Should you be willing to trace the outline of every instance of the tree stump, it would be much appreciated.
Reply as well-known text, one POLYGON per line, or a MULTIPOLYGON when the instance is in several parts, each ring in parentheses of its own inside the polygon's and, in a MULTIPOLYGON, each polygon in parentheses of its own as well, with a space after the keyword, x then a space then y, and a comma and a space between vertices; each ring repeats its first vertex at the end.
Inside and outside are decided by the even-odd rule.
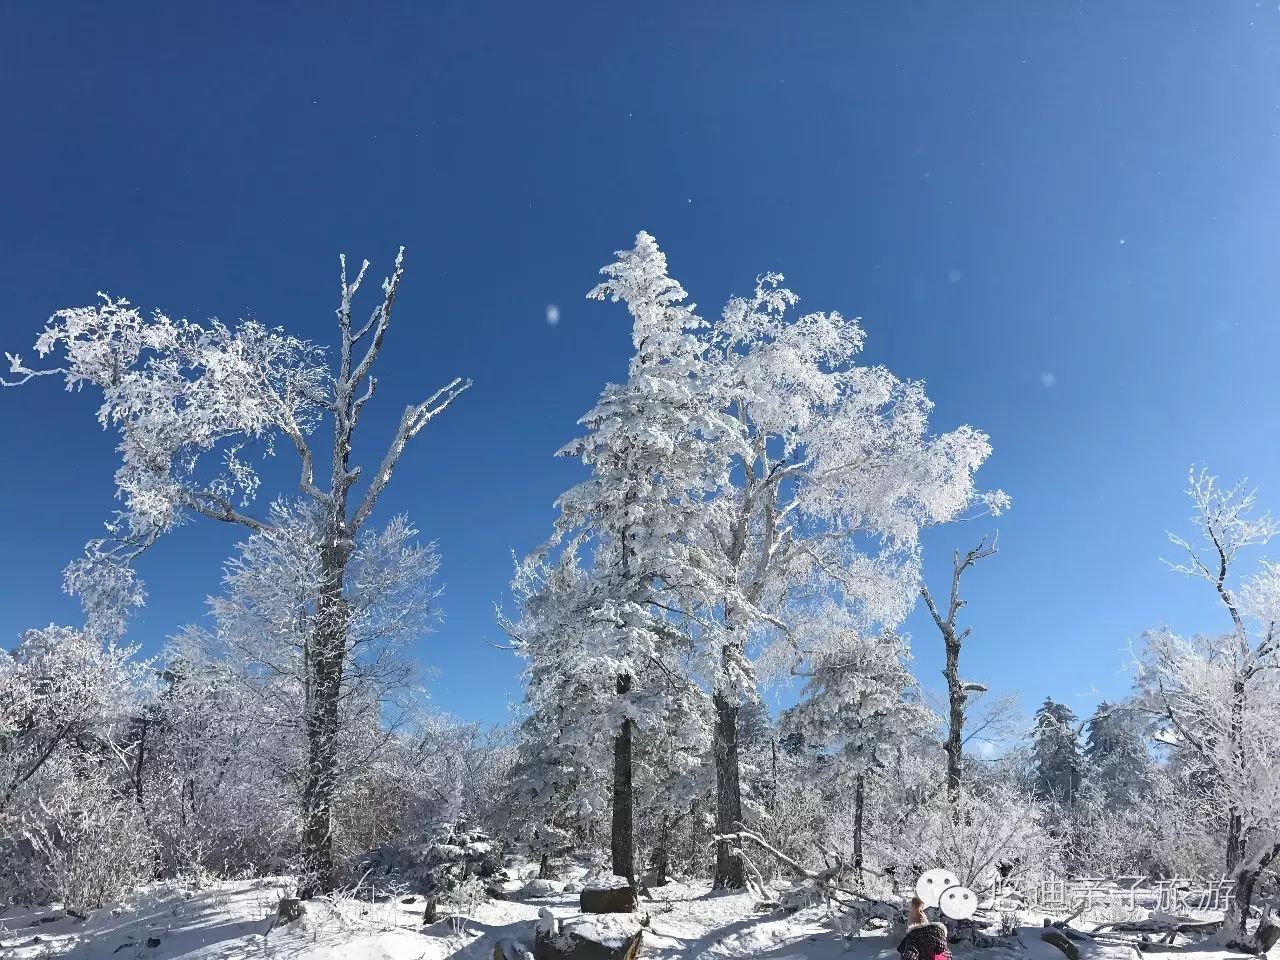
POLYGON ((504 937, 495 944, 493 952, 493 960, 531 960, 532 956, 522 943, 510 937, 504 937))
POLYGON ((305 902, 299 898, 285 897, 279 903, 277 913, 277 923, 282 924, 288 924, 302 917, 305 912, 305 902))
POLYGON ((642 931, 637 931, 618 945, 598 942, 572 930, 565 930, 557 934, 539 932, 536 937, 533 954, 535 960, 634 960, 638 955, 643 935, 642 931))
POLYGON ((1257 931, 1255 937, 1259 952, 1264 954, 1268 952, 1280 942, 1280 920, 1273 918, 1264 918, 1257 931))
POLYGON ((611 888, 588 887, 583 889, 580 895, 580 908, 583 913, 633 913, 636 908, 636 889, 630 886, 620 886, 611 888))

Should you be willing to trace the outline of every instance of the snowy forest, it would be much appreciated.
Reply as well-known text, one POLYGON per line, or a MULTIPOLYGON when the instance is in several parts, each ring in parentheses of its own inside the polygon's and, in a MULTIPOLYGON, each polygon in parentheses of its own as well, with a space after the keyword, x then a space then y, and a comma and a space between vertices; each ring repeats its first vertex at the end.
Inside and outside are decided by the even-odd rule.
POLYGON ((84 608, 81 621, 30 626, 0 660, 0 903, 38 928, 4 933, 4 957, 43 957, 81 948, 149 957, 181 940, 173 920, 112 934, 121 902, 159 918, 193 907, 263 920, 243 956, 301 929, 284 956, 327 942, 328 956, 596 956, 575 944, 629 956, 835 956, 895 929, 923 872, 940 868, 980 903, 976 915, 945 920, 953 949, 1095 957, 1154 951, 1267 950, 1275 943, 1280 892, 1280 566, 1265 553, 1277 530, 1262 493, 1202 465, 1152 482, 1186 487, 1186 513, 1168 517, 1167 572, 1218 627, 1208 633, 1157 622, 1132 644, 1130 693, 1083 716, 1050 698, 1025 717, 1016 694, 970 672, 965 660, 988 639, 968 625, 967 588, 1017 556, 1000 547, 999 522, 1018 499, 983 482, 983 466, 998 440, 974 425, 938 431, 924 384, 886 369, 858 318, 804 307, 779 273, 765 272, 715 312, 697 308, 654 237, 644 232, 605 264, 587 295, 600 322, 627 326, 632 350, 555 454, 580 465, 537 549, 514 558, 509 591, 493 597, 494 616, 523 690, 508 724, 462 723, 430 705, 416 659, 441 614, 438 550, 422 517, 386 515, 377 508, 404 461, 429 456, 451 469, 431 433, 478 391, 465 376, 423 388, 381 450, 363 443, 363 415, 380 402, 380 362, 402 333, 396 295, 419 274, 402 249, 379 286, 371 265, 341 259, 335 322, 323 343, 257 320, 193 322, 112 297, 57 311, 25 350, 12 345, 0 403, 23 391, 74 390, 85 430, 106 429, 117 444, 116 511, 64 570, 64 587, 84 608), (134 563, 181 526, 233 526, 239 544, 208 591, 208 616, 146 653, 131 638, 131 619, 148 596, 134 563), (921 676, 912 654, 928 647, 946 664, 941 685, 921 676), (953 546, 938 562, 921 543, 931 528, 953 546), (925 609, 932 631, 904 630, 914 609, 925 609))

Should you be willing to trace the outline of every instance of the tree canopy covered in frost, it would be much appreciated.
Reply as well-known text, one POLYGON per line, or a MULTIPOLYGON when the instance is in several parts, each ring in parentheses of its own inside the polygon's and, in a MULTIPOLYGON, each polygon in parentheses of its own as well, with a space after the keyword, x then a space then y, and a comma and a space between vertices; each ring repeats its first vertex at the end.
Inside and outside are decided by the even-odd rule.
POLYGON ((48 375, 60 375, 68 389, 95 388, 101 395, 97 421, 119 437, 120 464, 115 480, 124 508, 107 526, 107 536, 90 542, 84 558, 67 568, 67 586, 86 601, 89 628, 108 636, 121 631, 127 609, 143 598, 129 563, 164 534, 193 515, 239 525, 253 533, 243 569, 260 571, 258 578, 248 608, 222 607, 224 627, 240 615, 288 620, 303 681, 301 719, 307 745, 301 805, 306 893, 329 889, 335 881, 332 853, 332 807, 338 787, 338 745, 347 695, 347 670, 354 662, 372 670, 368 645, 385 631, 400 632, 414 619, 412 603, 400 625, 391 605, 362 603, 361 597, 383 573, 403 574, 406 566, 434 572, 434 556, 399 542, 407 528, 400 521, 388 528, 392 542, 379 552, 376 539, 358 548, 358 540, 410 441, 471 385, 458 378, 406 409, 375 473, 350 462, 356 428, 378 384, 373 369, 385 342, 403 273, 403 248, 378 302, 364 323, 353 321, 353 303, 369 264, 349 281, 345 256, 341 260, 337 347, 331 360, 318 346, 251 319, 232 325, 175 320, 159 310, 146 315, 126 300, 102 297, 97 305, 56 311, 35 344, 37 354, 56 365, 36 370, 10 354, 11 387, 48 375), (297 458, 299 506, 286 502, 258 515, 251 511, 261 479, 250 457, 250 449, 271 455, 280 444, 292 448, 297 458), (326 472, 313 449, 312 434, 326 421, 331 429, 329 467, 326 472), (260 557, 268 557, 287 578, 270 584, 261 578, 260 557), (365 582, 347 583, 368 562, 365 582))
POLYGON ((806 745, 827 753, 831 757, 830 775, 852 788, 854 780, 893 770, 906 755, 920 752, 923 744, 933 739, 939 719, 924 705, 917 681, 909 669, 909 656, 904 639, 893 632, 869 636, 851 635, 842 646, 834 647, 815 663, 802 691, 800 703, 786 714, 786 729, 801 738, 806 745))
MULTIPOLYGON (((718 829, 728 833, 743 816, 737 736, 739 707, 756 695, 756 661, 781 670, 828 655, 813 624, 835 615, 853 632, 872 635, 900 624, 911 607, 919 577, 919 530, 983 505, 997 511, 1006 505, 1004 494, 983 495, 974 487, 974 473, 991 451, 985 435, 968 427, 935 437, 928 429, 929 403, 920 384, 898 379, 882 367, 859 365, 864 336, 858 323, 834 313, 791 314, 798 299, 773 273, 759 278, 753 296, 731 300, 718 321, 709 324, 694 313, 653 237, 641 232, 633 249, 619 252, 590 297, 624 302, 631 313, 633 354, 626 384, 606 386, 597 405, 582 421, 587 434, 561 451, 581 458, 592 473, 562 497, 554 539, 524 564, 538 566, 553 547, 583 558, 572 590, 524 591, 525 608, 559 604, 551 642, 562 657, 572 642, 576 661, 605 658, 616 683, 615 719, 622 765, 630 726, 663 700, 634 682, 646 664, 658 665, 672 691, 697 685, 714 699, 718 829)), ((716 881, 741 886, 741 862, 721 843, 716 881)), ((513 630, 527 652, 535 632, 527 621, 513 630)), ((621 839, 614 866, 629 876, 627 841, 621 839)))
POLYGON ((1165 724, 1162 739, 1179 747, 1180 757, 1202 784, 1203 816, 1223 815, 1225 821, 1224 868, 1237 879, 1237 921, 1242 933, 1258 875, 1280 858, 1280 709, 1280 693, 1274 680, 1280 668, 1280 581, 1274 564, 1264 561, 1252 575, 1242 576, 1239 566, 1244 551, 1267 543, 1278 531, 1269 513, 1258 513, 1254 494, 1240 485, 1224 488, 1207 471, 1192 471, 1188 486, 1197 540, 1171 534, 1170 540, 1184 555, 1171 569, 1206 585, 1225 616, 1227 630, 1185 638, 1166 628, 1149 632, 1139 674, 1146 703, 1165 724))

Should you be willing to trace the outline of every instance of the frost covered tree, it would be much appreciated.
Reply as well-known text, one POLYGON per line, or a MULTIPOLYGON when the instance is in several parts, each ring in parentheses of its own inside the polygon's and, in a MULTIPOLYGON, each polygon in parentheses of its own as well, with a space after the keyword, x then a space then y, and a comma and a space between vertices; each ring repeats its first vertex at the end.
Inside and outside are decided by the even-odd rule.
POLYGON ((1086 780, 1096 786, 1110 807, 1131 807, 1138 798, 1149 796, 1155 771, 1143 719, 1132 706, 1102 701, 1084 725, 1085 741, 1083 752, 1086 780))
POLYGON ((573 615, 585 578, 574 553, 567 552, 551 563, 534 556, 518 564, 512 587, 519 610, 517 620, 498 617, 524 662, 524 713, 517 733, 516 760, 506 794, 508 835, 523 842, 540 864, 539 877, 550 877, 554 862, 590 832, 595 822, 608 816, 611 799, 607 771, 611 769, 614 745, 598 734, 607 724, 616 682, 591 646, 591 635, 573 615))
POLYGON ((1074 803, 1083 779, 1083 759, 1079 742, 1078 718, 1068 706, 1047 698, 1035 714, 1032 736, 1032 751, 1035 768, 1035 792, 1038 799, 1049 800, 1068 806, 1074 803))
POLYGON ((922 702, 918 683, 909 668, 910 653, 904 636, 888 631, 868 637, 849 632, 813 663, 800 702, 785 715, 783 727, 810 748, 818 750, 827 761, 820 774, 830 789, 853 797, 852 849, 855 868, 862 869, 865 805, 868 782, 900 768, 904 755, 922 753, 939 720, 922 702))
MULTIPOLYGON (((997 550, 995 537, 989 547, 984 537, 976 546, 962 555, 958 550, 953 552, 951 583, 945 613, 940 609, 926 583, 921 585, 921 596, 944 641, 945 663, 943 674, 947 684, 948 698, 947 733, 944 743, 947 764, 946 775, 948 796, 956 809, 961 794, 964 764, 964 747, 975 731, 966 736, 965 729, 972 699, 985 693, 988 689, 984 684, 963 679, 960 667, 960 657, 964 643, 972 633, 972 627, 959 627, 958 616, 967 602, 961 596, 962 575, 978 561, 995 554, 997 550)), ((1001 707, 998 703, 995 708, 998 716, 1001 707)))
POLYGON ((1188 485, 1198 542, 1170 534, 1170 539, 1185 555, 1172 569, 1207 584, 1226 617, 1226 631, 1186 639, 1165 628, 1149 633, 1138 673, 1147 706, 1166 723, 1161 739, 1176 746, 1208 810, 1221 813, 1226 821, 1223 865, 1237 883, 1231 926, 1238 941, 1246 941, 1249 909, 1259 877, 1280 859, 1280 696, 1275 679, 1280 666, 1280 566, 1264 560, 1253 576, 1243 577, 1238 567, 1241 552, 1269 541, 1277 531, 1271 515, 1257 513, 1255 496, 1241 485, 1225 488, 1205 471, 1192 471, 1188 485))
POLYGON ((304 895, 330 888, 333 882, 331 821, 344 674, 352 636, 346 580, 359 537, 396 470, 408 444, 470 384, 456 379, 405 410, 380 462, 369 475, 351 461, 356 432, 377 384, 373 371, 388 334, 403 273, 403 249, 368 320, 353 321, 353 301, 369 264, 349 282, 343 258, 338 310, 338 343, 331 366, 316 345, 250 319, 233 326, 174 319, 161 312, 145 314, 125 300, 104 297, 97 305, 56 311, 34 346, 40 356, 54 359, 53 366, 36 369, 10 354, 11 387, 42 376, 60 375, 69 389, 94 388, 102 393, 98 422, 119 435, 120 466, 115 479, 124 508, 108 525, 106 537, 90 542, 84 559, 68 568, 67 585, 86 600, 91 623, 118 628, 128 607, 142 599, 129 562, 167 532, 196 515, 270 537, 274 521, 249 511, 261 481, 249 454, 257 446, 269 453, 282 444, 297 454, 299 495, 313 503, 319 555, 310 637, 305 649, 307 762, 301 802, 304 895), (328 444, 319 449, 313 439, 324 422, 329 430, 328 444))
MULTIPOLYGON (((699 523, 693 532, 701 575, 697 583, 699 636, 716 709, 717 833, 729 835, 744 818, 736 715, 755 690, 759 668, 785 671, 823 651, 806 648, 804 632, 797 627, 818 597, 837 603, 844 618, 865 634, 896 627, 910 610, 920 580, 919 535, 923 527, 955 519, 978 503, 998 511, 1007 503, 1003 494, 984 496, 975 489, 974 474, 991 451, 987 436, 969 426, 933 436, 927 423, 932 406, 921 383, 899 379, 883 367, 859 363, 865 337, 860 323, 837 313, 792 314, 798 296, 781 286, 780 274, 761 276, 751 297, 731 299, 708 335, 711 384, 706 397, 729 423, 723 434, 714 434, 715 487, 703 497, 699 523)), ((743 867, 728 841, 717 844, 716 885, 742 886, 743 867)))
MULTIPOLYGON (((323 571, 323 516, 313 503, 304 500, 293 504, 277 502, 267 511, 268 525, 245 539, 225 567, 224 592, 209 601, 214 621, 213 631, 189 630, 183 640, 188 653, 193 645, 202 647, 203 674, 217 673, 219 689, 253 719, 271 742, 262 744, 263 752, 276 756, 288 781, 305 785, 310 762, 308 718, 314 708, 309 650, 316 632, 323 571)), ((437 590, 432 582, 440 564, 433 545, 417 543, 418 531, 403 517, 395 517, 383 527, 368 525, 357 534, 344 578, 342 596, 347 624, 336 712, 331 733, 335 748, 330 783, 334 791, 330 812, 340 837, 353 806, 338 811, 338 798, 356 788, 356 780, 383 759, 393 745, 392 735, 413 716, 416 701, 411 646, 429 632, 437 590)))
POLYGON ((719 431, 718 414, 700 397, 704 347, 694 334, 704 324, 685 304, 686 292, 667 273, 666 258, 650 235, 639 233, 634 249, 618 252, 616 261, 601 270, 606 278, 588 297, 625 302, 631 315, 633 352, 625 383, 606 386, 594 408, 582 419, 585 435, 565 446, 559 455, 578 457, 590 470, 589 477, 557 499, 559 514, 552 539, 524 563, 544 567, 554 552, 581 559, 581 575, 543 594, 525 590, 522 607, 537 606, 536 626, 516 624, 512 634, 528 643, 540 635, 559 648, 559 662, 608 675, 613 691, 601 722, 613 740, 611 849, 614 873, 634 881, 634 740, 636 727, 653 724, 662 699, 636 682, 689 643, 678 618, 681 579, 693 569, 685 534, 706 483, 704 440, 719 431))
POLYGON ((699 843, 705 840, 698 812, 713 789, 713 776, 710 762, 711 714, 705 693, 684 676, 658 669, 644 679, 646 687, 653 690, 660 706, 654 710, 654 722, 643 729, 637 752, 637 821, 642 825, 649 857, 650 885, 663 885, 672 876, 680 837, 696 835, 699 843))
MULTIPOLYGON (((936 437, 928 431, 929 402, 921 384, 900 380, 883 368, 858 364, 864 338, 860 324, 832 312, 791 316, 797 298, 772 274, 761 278, 752 297, 732 299, 710 328, 692 312, 651 236, 641 233, 633 250, 622 252, 592 296, 623 300, 632 312, 634 353, 626 385, 608 388, 585 421, 587 437, 566 449, 592 466, 592 478, 561 499, 557 543, 591 554, 586 622, 613 624, 596 647, 614 646, 619 686, 629 685, 639 659, 663 662, 662 644, 679 648, 689 636, 699 653, 697 671, 713 692, 717 833, 731 834, 744 817, 738 713, 755 695, 758 668, 786 670, 821 650, 807 650, 799 624, 819 597, 838 604, 846 620, 867 633, 900 623, 910 608, 919 580, 919 529, 953 519, 978 502, 1000 510, 1006 498, 977 494, 972 475, 990 452, 986 436, 966 426, 936 437)), ((743 865, 726 840, 717 845, 716 885, 741 886, 743 865)), ((618 703, 636 699, 627 686, 618 703)), ((620 744, 630 728, 622 719, 620 744)))

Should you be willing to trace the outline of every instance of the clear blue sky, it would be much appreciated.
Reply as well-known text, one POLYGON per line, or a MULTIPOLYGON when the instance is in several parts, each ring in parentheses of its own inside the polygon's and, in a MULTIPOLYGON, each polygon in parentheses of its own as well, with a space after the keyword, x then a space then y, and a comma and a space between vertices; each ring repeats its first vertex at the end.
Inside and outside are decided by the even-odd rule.
MULTIPOLYGON (((624 374, 628 344, 625 312, 582 300, 599 266, 643 228, 657 235, 679 277, 709 313, 763 270, 782 270, 808 306, 864 316, 871 360, 928 383, 940 429, 968 421, 990 432, 996 451, 982 479, 1013 494, 1016 509, 999 523, 1001 554, 971 574, 969 675, 1035 703, 1049 692, 1079 709, 1126 688, 1124 647, 1148 624, 1214 625, 1210 601, 1160 566, 1166 528, 1184 523, 1183 480, 1192 460, 1258 483, 1265 501, 1280 507, 1280 262, 1280 15, 1275 4, 1162 2, 490 3, 466 3, 12 3, 0 8, 4 148, 0 152, 0 347, 24 351, 52 309, 90 302, 99 289, 195 318, 253 315, 322 341, 332 336, 339 251, 386 269, 398 243, 408 246, 408 272, 361 458, 377 455, 403 404, 458 373, 477 385, 417 441, 384 501, 384 515, 404 509, 443 550, 447 622, 421 645, 438 704, 467 718, 498 718, 517 689, 517 663, 498 649, 491 605, 504 598, 511 560, 548 534, 554 497, 580 475, 577 465, 551 459, 606 380, 624 374)), ((8 646, 22 627, 78 617, 58 575, 112 508, 113 441, 92 423, 93 401, 42 382, 0 396, 5 463, 0 473, 0 642, 8 646)), ((201 612, 236 532, 199 522, 166 539, 141 566, 152 596, 132 635, 149 648, 201 612)), ((943 588, 952 545, 967 546, 987 525, 929 537, 931 579, 943 588)), ((938 637, 918 613, 911 622, 926 682, 936 676, 938 637)))

